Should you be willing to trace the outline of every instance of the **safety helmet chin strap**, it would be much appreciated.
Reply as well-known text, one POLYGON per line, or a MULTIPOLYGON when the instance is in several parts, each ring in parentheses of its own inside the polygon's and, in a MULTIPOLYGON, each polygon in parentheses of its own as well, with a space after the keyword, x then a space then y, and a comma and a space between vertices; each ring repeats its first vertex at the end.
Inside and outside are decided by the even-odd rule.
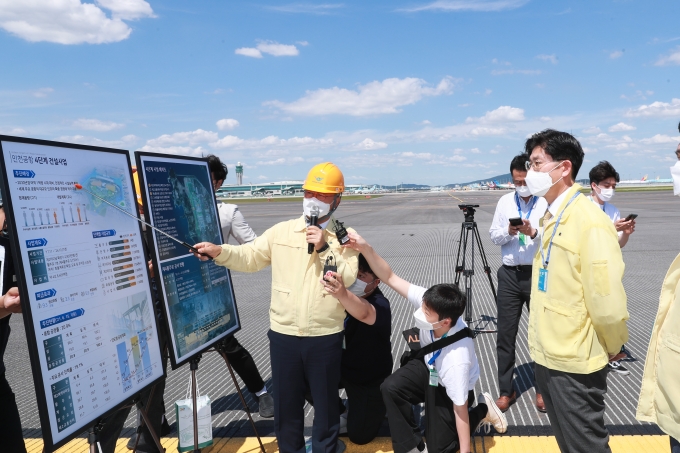
POLYGON ((336 194, 331 204, 330 205, 329 213, 326 215, 318 219, 318 223, 321 224, 328 221, 339 205, 342 193, 337 193, 339 194, 336 194))

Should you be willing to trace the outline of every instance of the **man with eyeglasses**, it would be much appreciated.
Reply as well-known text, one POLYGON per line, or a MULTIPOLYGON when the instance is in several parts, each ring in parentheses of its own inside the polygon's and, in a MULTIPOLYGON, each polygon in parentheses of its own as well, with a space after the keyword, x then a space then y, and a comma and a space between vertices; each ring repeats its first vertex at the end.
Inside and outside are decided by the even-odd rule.
MULTIPOLYGON (((517 394, 513 386, 515 363, 516 338, 524 304, 530 310, 532 263, 539 242, 537 238, 539 221, 543 216, 547 208, 547 202, 543 197, 532 196, 525 182, 529 160, 526 153, 513 157, 510 166, 510 172, 516 190, 501 197, 497 205, 489 233, 493 243, 501 247, 502 265, 497 272, 498 289, 497 302, 497 353, 499 396, 495 403, 503 413, 516 401, 517 394)), ((535 405, 538 411, 545 412, 545 403, 537 386, 535 405)))
POLYGON ((214 259, 215 263, 240 272, 256 272, 268 266, 272 266, 272 284, 270 314, 271 329, 268 333, 272 371, 275 431, 280 453, 298 453, 305 450, 304 419, 305 389, 309 387, 315 406, 315 413, 312 434, 312 452, 317 453, 335 453, 339 447, 338 436, 340 416, 337 400, 342 354, 343 326, 345 311, 339 301, 323 288, 322 279, 332 265, 348 287, 356 281, 358 266, 358 252, 342 247, 333 230, 326 228, 332 222, 332 215, 340 204, 345 187, 342 172, 333 163, 327 162, 312 167, 304 183, 303 216, 276 224, 253 241, 239 246, 199 243, 194 246, 201 254, 194 254, 201 260, 207 260, 205 254, 214 259), (313 213, 318 213, 318 226, 310 224, 313 213), (308 253, 308 244, 312 244, 312 253, 308 253))
POLYGON ((612 223, 587 196, 580 193, 581 186, 574 182, 585 156, 579 142, 570 134, 548 129, 533 135, 526 141, 525 152, 530 157, 531 167, 527 174, 526 182, 533 195, 544 197, 548 203, 548 210, 542 221, 539 248, 533 263, 531 310, 529 324, 529 350, 535 362, 536 380, 540 388, 557 442, 562 452, 609 452, 609 434, 604 423, 607 365, 610 359, 615 357, 628 339, 626 295, 622 282, 624 265, 616 231, 612 223))

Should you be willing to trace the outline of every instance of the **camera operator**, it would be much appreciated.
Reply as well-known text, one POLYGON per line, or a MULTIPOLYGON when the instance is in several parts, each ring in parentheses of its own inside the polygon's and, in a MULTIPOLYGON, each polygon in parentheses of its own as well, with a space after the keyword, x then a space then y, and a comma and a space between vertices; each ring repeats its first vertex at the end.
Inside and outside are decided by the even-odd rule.
POLYGON ((21 313, 21 309, 14 268, 7 231, 7 223, 1 198, 0 201, 0 223, 3 229, 0 235, 0 294, 5 294, 0 297, 0 428, 3 433, 0 437, 2 441, 2 451, 9 453, 26 453, 25 443, 24 443, 20 418, 15 396, 5 376, 6 370, 3 359, 8 342, 11 329, 9 323, 11 315, 21 313))
MULTIPOLYGON (((489 233, 493 243, 500 246, 503 265, 498 269, 497 322, 497 350, 498 378, 500 394, 495 404, 504 412, 516 401, 517 394, 513 387, 513 380, 516 352, 516 340, 523 304, 530 310, 530 300, 533 257, 539 241, 536 237, 538 233, 537 227, 547 208, 547 203, 544 198, 532 196, 525 182, 527 173, 526 166, 530 159, 525 153, 513 158, 510 165, 510 171, 516 190, 499 199, 489 233)), ((545 405, 538 387, 536 387, 536 408, 541 412, 545 412, 545 405)))

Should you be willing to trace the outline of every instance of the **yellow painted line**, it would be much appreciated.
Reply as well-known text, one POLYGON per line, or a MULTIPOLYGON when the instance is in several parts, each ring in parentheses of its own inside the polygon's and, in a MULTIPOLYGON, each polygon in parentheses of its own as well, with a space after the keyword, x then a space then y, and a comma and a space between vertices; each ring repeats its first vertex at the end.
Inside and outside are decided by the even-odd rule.
POLYGON ((459 201, 459 202, 463 203, 465 202, 461 199, 452 195, 451 193, 447 191, 446 193, 453 198, 459 201))
MULTIPOLYGON (((560 453, 554 436, 544 436, 522 437, 516 436, 487 436, 476 437, 472 450, 476 453, 560 453)), ((611 436, 609 444, 613 453, 628 453, 644 451, 646 453, 667 453, 669 449, 669 437, 664 435, 655 436, 611 436)), ((257 439, 253 437, 247 438, 216 438, 209 453, 259 453, 260 449, 257 439)), ((366 445, 355 445, 345 437, 340 437, 346 444, 348 453, 393 453, 391 439, 387 437, 376 438, 373 442, 366 445)), ((56 453, 85 453, 89 451, 86 439, 75 439, 59 449, 56 453)), ((43 444, 41 439, 25 439, 27 453, 42 453, 43 444)), ((267 453, 278 453, 278 446, 275 437, 263 437, 262 441, 267 453)), ((177 438, 162 438, 161 442, 167 453, 177 452, 177 438)), ((128 453, 127 444, 129 438, 120 438, 117 442, 115 453, 128 453)))

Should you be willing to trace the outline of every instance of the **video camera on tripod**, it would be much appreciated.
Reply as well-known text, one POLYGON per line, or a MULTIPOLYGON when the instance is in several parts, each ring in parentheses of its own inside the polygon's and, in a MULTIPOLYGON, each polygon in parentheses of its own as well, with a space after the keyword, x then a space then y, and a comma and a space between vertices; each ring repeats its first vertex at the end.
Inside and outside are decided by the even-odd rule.
MULTIPOLYGON (((493 281, 491 275, 491 270, 487 260, 481 240, 476 222, 474 218, 475 210, 480 205, 472 204, 461 204, 457 206, 463 211, 464 217, 464 221, 461 226, 460 238, 458 246, 456 265, 455 270, 456 274, 455 283, 462 291, 464 289, 467 301, 465 312, 465 321, 470 325, 472 321, 473 301, 472 282, 472 278, 475 272, 475 244, 477 244, 481 258, 484 272, 487 276, 495 303, 496 297, 496 293, 493 281), (460 283, 461 275, 465 280, 465 288, 461 288, 460 283), (471 259, 467 261, 468 253, 468 245, 470 249, 469 255, 471 259), (470 235, 472 235, 472 239, 468 240, 470 235)), ((470 326, 473 331, 477 333, 492 333, 497 330, 482 329, 470 326)))

